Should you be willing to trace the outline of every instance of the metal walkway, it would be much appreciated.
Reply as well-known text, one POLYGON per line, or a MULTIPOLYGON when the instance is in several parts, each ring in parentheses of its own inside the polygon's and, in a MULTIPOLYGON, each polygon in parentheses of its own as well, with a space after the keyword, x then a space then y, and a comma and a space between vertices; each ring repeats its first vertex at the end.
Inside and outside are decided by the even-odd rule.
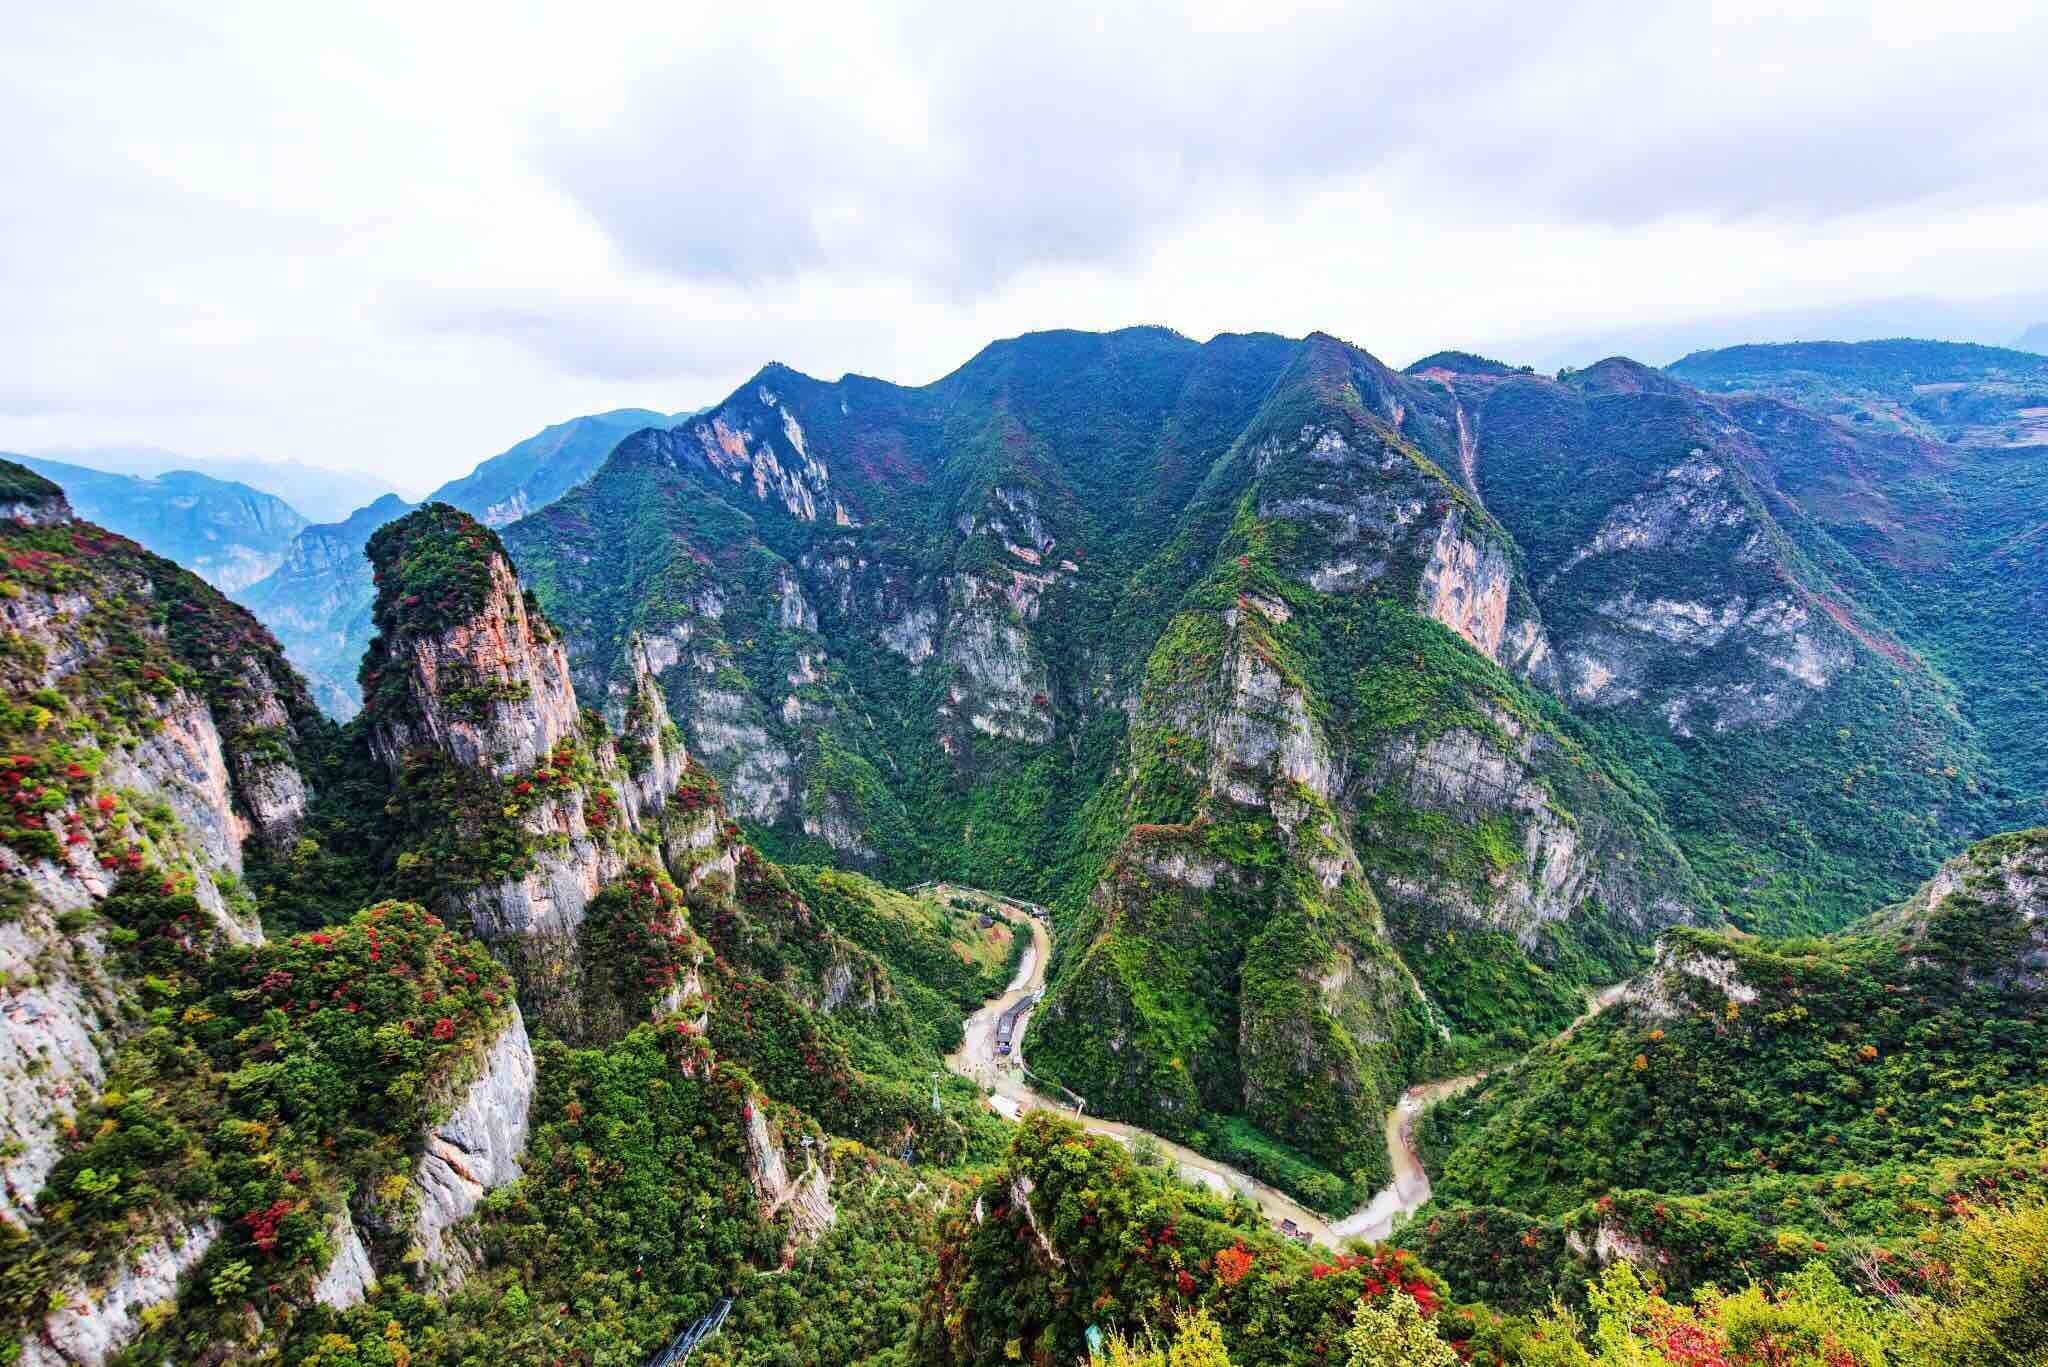
POLYGON ((733 1303, 732 1298, 728 1297, 721 1300, 712 1311, 685 1330, 649 1363, 647 1367, 681 1367, 688 1362, 696 1347, 719 1331, 728 1316, 733 1303))

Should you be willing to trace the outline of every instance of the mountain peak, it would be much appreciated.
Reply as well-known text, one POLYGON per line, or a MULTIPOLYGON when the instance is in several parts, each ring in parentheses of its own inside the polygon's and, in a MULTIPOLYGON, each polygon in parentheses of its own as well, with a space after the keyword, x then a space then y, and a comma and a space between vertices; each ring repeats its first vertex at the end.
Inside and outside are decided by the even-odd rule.
POLYGON ((1564 382, 1590 394, 1601 395, 1624 394, 1682 394, 1688 387, 1660 371, 1626 357, 1613 356, 1580 370, 1567 371, 1560 377, 1564 382))
POLYGON ((73 514, 62 487, 14 460, 0 459, 0 516, 27 525, 53 525, 71 521, 73 514))
POLYGON ((1444 350, 1425 356, 1403 369, 1404 374, 1421 377, 1441 372, 1459 375, 1475 375, 1505 377, 1530 372, 1473 353, 1455 350, 1444 350))

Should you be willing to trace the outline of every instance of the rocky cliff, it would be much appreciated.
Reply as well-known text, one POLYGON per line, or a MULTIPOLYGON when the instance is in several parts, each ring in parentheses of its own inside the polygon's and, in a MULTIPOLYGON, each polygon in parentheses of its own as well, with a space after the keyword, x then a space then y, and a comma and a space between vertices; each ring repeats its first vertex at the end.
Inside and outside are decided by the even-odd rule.
MULTIPOLYGON (((521 1012, 514 1004, 507 1019, 484 1048, 474 1076, 459 1090, 447 1115, 427 1131, 424 1152, 413 1180, 419 1204, 411 1238, 437 1284, 445 1288, 461 1283, 474 1264, 474 1254, 454 1236, 457 1225, 472 1214, 487 1193, 520 1177, 535 1087, 535 1061, 521 1012)), ((335 1260, 340 1264, 349 1256, 345 1245, 335 1260)))
POLYGON ((635 673, 625 681, 621 737, 615 741, 601 716, 578 707, 563 641, 526 596, 493 533, 446 505, 431 505, 377 532, 368 547, 380 587, 375 611, 380 631, 364 664, 368 746, 399 784, 436 809, 417 814, 419 847, 399 860, 401 877, 418 879, 424 895, 467 921, 513 967, 528 1006, 557 1029, 578 1035, 578 938, 590 903, 638 859, 657 855, 668 800, 689 762, 652 675, 648 648, 634 642, 635 673))
POLYGON ((64 1118, 98 1092, 111 1049, 127 1028, 96 908, 123 875, 148 869, 187 886, 222 935, 245 943, 263 936, 237 886, 250 842, 284 843, 297 831, 310 790, 299 756, 320 722, 273 641, 248 617, 190 574, 71 515, 60 493, 25 470, 0 464, 0 476, 13 484, 12 516, 0 523, 0 627, 6 643, 5 698, 0 704, 0 782, 8 801, 0 860, 10 913, 0 925, 0 1089, 7 1142, 0 1212, 22 1217, 57 1156, 56 1137, 64 1118))
POLYGON ((1719 399, 1620 358, 1551 379, 1446 355, 1417 365, 1410 378, 1436 402, 1453 404, 1461 425, 1465 482, 1515 541, 1550 640, 1554 688, 1569 705, 1618 737, 1675 821, 1678 837, 1727 910, 1763 924, 1838 924, 1872 903, 1896 896, 1989 814, 1980 799, 1989 764, 1947 681, 1897 635, 1907 615, 1857 560, 1858 510, 1896 530, 1905 512, 1887 499, 1913 500, 1945 458, 1921 459, 1881 437, 1850 431, 1768 401, 1719 399), (1813 820, 1833 832, 1826 855, 1790 831, 1813 820))

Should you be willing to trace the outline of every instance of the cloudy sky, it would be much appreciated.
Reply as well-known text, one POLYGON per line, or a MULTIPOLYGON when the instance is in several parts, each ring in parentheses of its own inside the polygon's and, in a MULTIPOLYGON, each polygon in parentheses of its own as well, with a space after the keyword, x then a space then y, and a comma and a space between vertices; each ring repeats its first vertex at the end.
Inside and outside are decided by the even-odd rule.
POLYGON ((14 14, 0 56, 0 450, 127 444, 363 468, 414 494, 553 420, 613 406, 683 409, 715 400, 770 358, 828 377, 852 370, 917 383, 943 374, 991 338, 1038 328, 1163 322, 1197 337, 1238 329, 1339 332, 1396 365, 1448 345, 1549 365, 1627 348, 1652 361, 1744 336, 1933 331, 2000 341, 2048 317, 2048 8, 2035 3, 1774 5, 1489 4, 903 5, 536 4, 112 5, 72 0, 14 14))

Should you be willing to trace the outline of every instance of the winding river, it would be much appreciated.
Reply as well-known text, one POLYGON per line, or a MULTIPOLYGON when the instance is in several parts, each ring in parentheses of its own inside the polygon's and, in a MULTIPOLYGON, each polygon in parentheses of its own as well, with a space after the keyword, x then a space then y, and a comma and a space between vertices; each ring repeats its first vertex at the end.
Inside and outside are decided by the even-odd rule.
MULTIPOLYGON (((1311 1212, 1277 1189, 1233 1167, 1131 1124, 1081 1114, 1082 1127, 1129 1144, 1148 1137, 1175 1166, 1182 1179, 1252 1200, 1272 1223, 1290 1222, 1317 1242, 1333 1248, 1352 1238, 1387 1239, 1398 1222, 1430 1199, 1430 1181, 1413 1141, 1414 1121, 1434 1103, 1467 1089, 1485 1075, 1476 1073, 1410 1087, 1388 1114, 1383 1130, 1393 1179, 1362 1206, 1333 1221, 1311 1212)), ((932 892, 973 898, 1031 933, 1014 978, 1004 992, 987 1002, 964 1022, 964 1044, 946 1060, 951 1070, 980 1084, 994 1109, 1014 1120, 1026 1109, 1051 1109, 1073 1114, 1075 1106, 1035 1090, 1027 1078, 1020 1045, 1006 1058, 996 1053, 996 1023, 1003 1013, 1043 990, 1052 943, 1046 924, 993 894, 940 883, 932 892)), ((1560 1039, 1618 999, 1622 985, 1617 984, 1590 998, 1587 1012, 1564 1031, 1560 1039)), ((1015 1037, 1023 1040, 1029 1012, 1016 1024, 1015 1037)))

